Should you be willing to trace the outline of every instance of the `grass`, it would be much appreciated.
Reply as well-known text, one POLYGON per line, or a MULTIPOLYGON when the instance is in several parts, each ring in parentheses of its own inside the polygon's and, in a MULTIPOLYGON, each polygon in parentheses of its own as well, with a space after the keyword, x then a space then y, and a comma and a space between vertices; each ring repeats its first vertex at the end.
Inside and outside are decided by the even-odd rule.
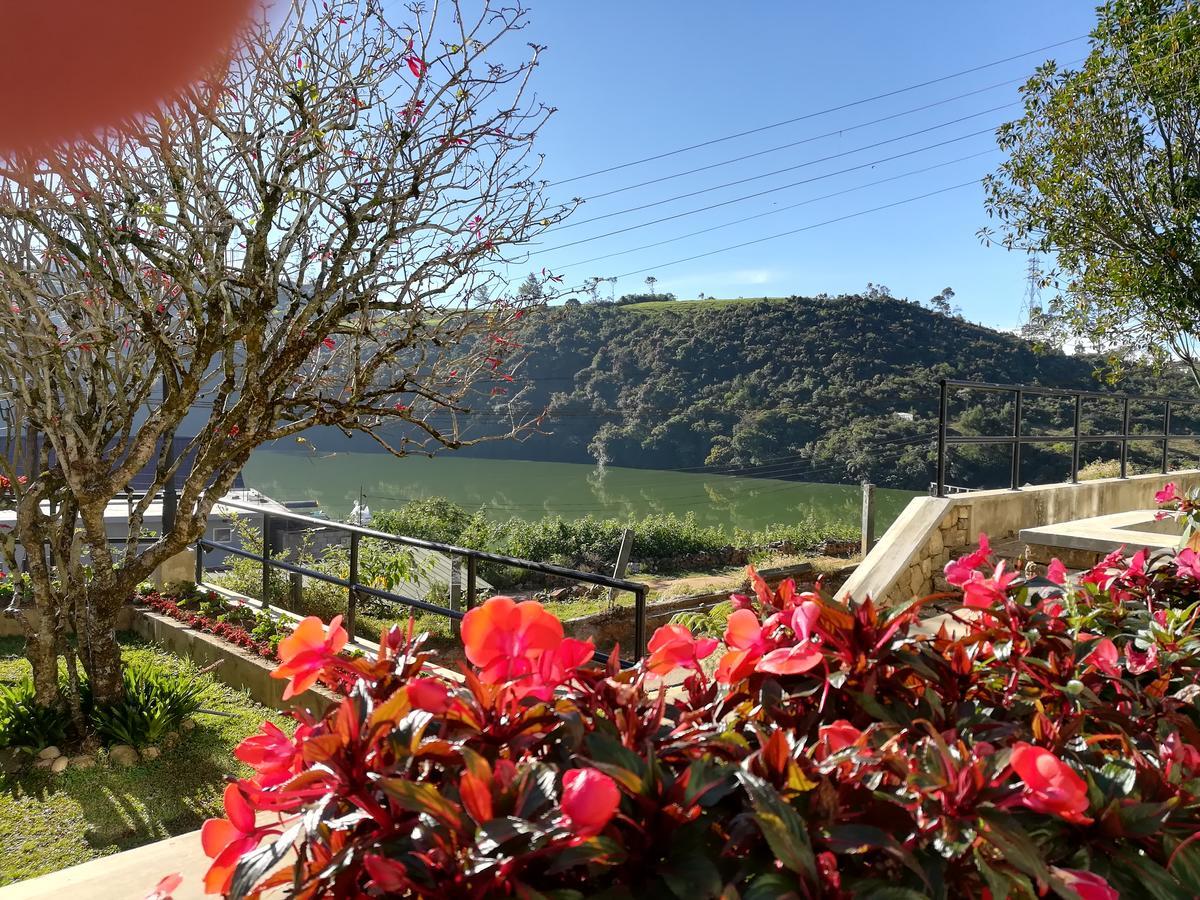
MULTIPOLYGON (((221 796, 227 777, 248 775, 251 771, 232 756, 232 748, 268 718, 284 728, 291 721, 208 675, 199 676, 210 684, 203 706, 226 715, 197 715, 197 728, 184 734, 181 744, 155 760, 124 769, 107 764, 102 753, 97 765, 90 769, 70 768, 59 776, 37 768, 13 775, 0 775, 0 885, 9 884, 196 829, 206 818, 221 814, 221 796)), ((122 638, 125 659, 172 671, 197 671, 194 664, 134 637, 122 638)), ((0 638, 0 681, 16 681, 29 671, 19 638, 0 638)), ((153 885, 159 875, 147 873, 147 886, 153 885)))
POLYGON ((681 313, 756 302, 764 302, 776 303, 789 302, 790 298, 772 298, 762 297, 757 298, 722 299, 712 298, 701 300, 652 301, 622 305, 617 308, 639 312, 646 312, 677 311, 681 313))

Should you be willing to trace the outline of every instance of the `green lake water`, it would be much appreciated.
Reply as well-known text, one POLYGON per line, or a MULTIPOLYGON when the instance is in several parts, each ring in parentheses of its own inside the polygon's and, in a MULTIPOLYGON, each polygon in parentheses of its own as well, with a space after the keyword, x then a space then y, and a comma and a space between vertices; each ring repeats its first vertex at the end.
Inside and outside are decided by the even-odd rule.
MULTIPOLYGON (((452 456, 395 458, 383 453, 342 452, 308 455, 265 448, 254 453, 243 473, 247 484, 280 501, 315 499, 330 518, 344 520, 361 491, 373 511, 399 506, 411 499, 442 495, 469 509, 485 509, 494 519, 535 519, 555 514, 568 518, 640 517, 652 513, 693 513, 701 524, 751 530, 811 516, 819 520, 859 524, 862 494, 858 486, 811 483, 686 472, 608 467, 602 471, 589 465, 467 458, 452 456)), ((882 534, 915 493, 896 490, 877 490, 877 534, 882 534)))

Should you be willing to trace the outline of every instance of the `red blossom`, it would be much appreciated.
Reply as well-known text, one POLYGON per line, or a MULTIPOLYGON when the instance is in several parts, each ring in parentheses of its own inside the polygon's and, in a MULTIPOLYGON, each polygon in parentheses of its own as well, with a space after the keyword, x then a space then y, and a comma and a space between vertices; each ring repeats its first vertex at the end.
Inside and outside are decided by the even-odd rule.
POLYGON ((1010 763, 1014 771, 1025 785, 1019 801, 1028 808, 1038 812, 1054 815, 1078 824, 1088 824, 1093 820, 1085 815, 1089 807, 1086 782, 1069 766, 1048 750, 1023 742, 1016 742, 1013 747, 1010 763))
POLYGON ((1161 489, 1155 493, 1154 498, 1156 503, 1161 505, 1173 502, 1178 499, 1177 486, 1175 482, 1169 482, 1161 489))
POLYGON ((584 838, 599 834, 613 817, 619 805, 620 795, 616 782, 609 776, 595 769, 571 769, 564 774, 561 807, 570 829, 578 836, 584 838))
POLYGON ((242 855, 256 848, 262 835, 256 828, 254 811, 239 786, 229 783, 224 792, 224 805, 227 817, 208 819, 201 829, 201 844, 206 855, 213 860, 204 878, 206 893, 227 893, 237 864, 242 855))
POLYGON ((991 554, 990 544, 986 534, 980 533, 978 550, 959 559, 950 561, 944 568, 945 577, 951 585, 962 586, 971 578, 972 574, 990 558, 991 554))
POLYGON ((647 671, 660 676, 665 676, 680 668, 692 669, 700 672, 700 661, 711 655, 718 645, 718 641, 708 638, 696 639, 685 625, 670 624, 657 628, 648 645, 649 655, 646 664, 647 671))
POLYGON ((987 578, 979 570, 972 570, 968 579, 963 585, 964 605, 971 608, 988 608, 999 602, 1003 602, 1009 587, 1019 576, 1017 572, 1005 573, 1005 561, 1001 560, 997 565, 991 577, 987 578))
POLYGON ((179 887, 182 882, 182 876, 178 873, 173 873, 162 878, 151 892, 147 894, 144 900, 172 900, 172 894, 179 887))
POLYGON ((1080 900, 1120 900, 1120 894, 1102 877, 1092 872, 1068 869, 1052 866, 1050 871, 1069 886, 1078 896, 1080 900))
POLYGON ((280 642, 278 652, 282 664, 272 671, 271 677, 290 680, 283 696, 284 701, 312 687, 332 658, 336 657, 348 641, 347 632, 341 626, 342 615, 338 615, 329 623, 328 634, 322 621, 317 616, 310 616, 302 620, 291 634, 280 642))

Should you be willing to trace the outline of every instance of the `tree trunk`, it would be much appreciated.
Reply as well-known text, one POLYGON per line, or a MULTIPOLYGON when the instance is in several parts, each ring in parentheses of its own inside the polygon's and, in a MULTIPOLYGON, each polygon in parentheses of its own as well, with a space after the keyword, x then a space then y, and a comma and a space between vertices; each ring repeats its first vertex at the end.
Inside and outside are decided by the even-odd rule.
POLYGON ((26 654, 32 666, 35 691, 35 702, 40 706, 58 708, 62 706, 62 698, 59 686, 58 654, 57 649, 56 630, 43 611, 37 632, 26 635, 26 654))
POLYGON ((104 705, 120 699, 124 692, 121 653, 112 620, 106 616, 92 616, 82 625, 86 631, 86 641, 90 652, 84 656, 84 664, 87 671, 93 699, 96 705, 104 705))

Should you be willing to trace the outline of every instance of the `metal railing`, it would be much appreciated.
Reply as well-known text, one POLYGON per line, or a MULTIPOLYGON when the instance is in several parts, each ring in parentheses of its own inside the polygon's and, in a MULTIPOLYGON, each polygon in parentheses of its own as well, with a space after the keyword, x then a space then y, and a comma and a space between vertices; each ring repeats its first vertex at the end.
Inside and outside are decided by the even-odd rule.
POLYGON ((1169 471, 1169 450, 1172 441, 1199 440, 1200 433, 1172 434, 1172 414, 1175 407, 1200 405, 1200 400, 1172 397, 1071 390, 939 378, 939 412, 936 480, 931 486, 935 496, 944 497, 951 491, 946 482, 947 449, 954 445, 1006 444, 1011 446, 1010 489, 1020 490, 1021 448, 1026 445, 1071 443, 1070 479, 1073 484, 1078 481, 1081 446, 1090 443, 1120 443, 1120 478, 1128 478, 1129 446, 1133 442, 1161 444, 1161 470, 1164 475, 1169 471), (1009 435, 965 435, 949 433, 949 402, 951 388, 1012 395, 1013 401, 1012 429, 1009 435), (1073 427, 1071 434, 1023 434, 1023 402, 1028 395, 1067 398, 1074 402, 1073 427), (1121 433, 1083 434, 1082 423, 1083 402, 1085 398, 1095 398, 1121 404, 1121 433), (1144 433, 1131 431, 1131 403, 1162 404, 1162 432, 1144 433))
MULTIPOLYGON (((218 506, 262 516, 263 552, 258 554, 237 546, 203 539, 197 540, 195 578, 197 586, 204 583, 205 551, 216 550, 259 562, 263 568, 262 602, 267 605, 270 595, 270 573, 274 569, 339 586, 347 590, 346 629, 353 636, 359 597, 369 597, 404 605, 459 621, 478 600, 478 566, 483 562, 512 567, 539 574, 632 593, 634 597, 634 659, 644 656, 646 646, 646 603, 648 588, 646 584, 488 552, 383 532, 368 528, 274 509, 268 511, 257 505, 221 500, 218 506), (365 538, 442 554, 450 558, 452 565, 461 558, 465 572, 465 585, 462 593, 466 610, 440 605, 361 583, 359 569, 360 543, 365 538), (271 523, 282 520, 316 528, 337 530, 349 535, 349 578, 343 578, 274 558, 271 539, 271 523)), ((605 654, 597 653, 597 658, 606 659, 605 654)))

